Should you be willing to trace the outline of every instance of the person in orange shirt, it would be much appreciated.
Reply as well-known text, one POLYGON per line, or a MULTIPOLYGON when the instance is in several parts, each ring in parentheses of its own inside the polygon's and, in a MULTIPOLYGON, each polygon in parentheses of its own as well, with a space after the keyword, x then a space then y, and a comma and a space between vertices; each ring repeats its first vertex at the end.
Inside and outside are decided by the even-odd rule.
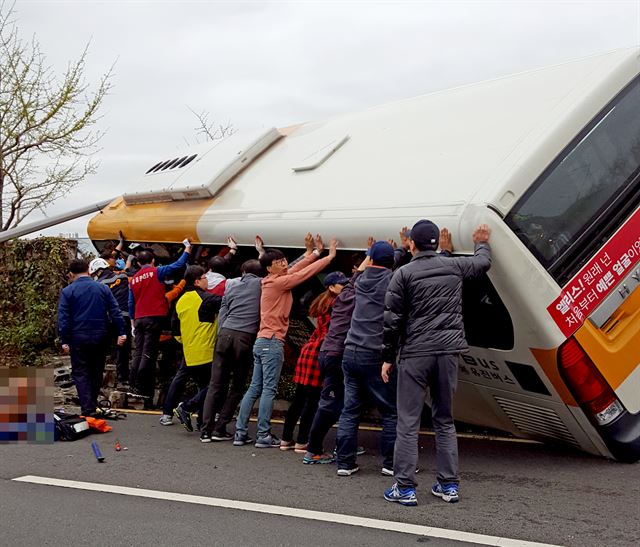
POLYGON ((284 254, 276 249, 267 249, 260 258, 260 262, 268 274, 262 281, 262 291, 260 303, 261 313, 260 329, 253 349, 254 359, 254 368, 251 383, 242 400, 236 424, 234 446, 242 446, 252 442, 248 435, 249 415, 255 402, 259 397, 258 426, 255 448, 280 447, 280 441, 276 436, 271 434, 271 417, 274 399, 284 359, 284 342, 289 324, 289 316, 293 300, 291 290, 324 269, 337 254, 337 239, 331 239, 328 257, 317 259, 324 250, 324 245, 321 238, 317 236, 315 249, 308 249, 303 258, 290 267, 284 254))

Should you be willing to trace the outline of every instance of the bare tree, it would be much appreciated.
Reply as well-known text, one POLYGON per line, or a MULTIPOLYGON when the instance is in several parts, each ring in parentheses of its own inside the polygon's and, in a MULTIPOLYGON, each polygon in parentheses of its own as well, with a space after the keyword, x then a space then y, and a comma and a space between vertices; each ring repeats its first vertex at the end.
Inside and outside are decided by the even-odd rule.
POLYGON ((0 232, 15 227, 34 211, 43 208, 66 193, 97 168, 97 162, 92 159, 103 133, 93 127, 99 118, 98 111, 111 86, 112 66, 101 78, 93 90, 84 79, 88 49, 87 45, 76 61, 70 62, 66 70, 58 77, 47 63, 36 38, 26 42, 20 38, 13 7, 4 0, 0 0, 0 232))
MULTIPOLYGON (((190 107, 187 106, 190 112, 196 117, 198 124, 194 129, 196 133, 196 143, 219 140, 231 135, 235 133, 236 131, 231 122, 227 120, 226 124, 221 124, 209 121, 210 112, 204 110, 197 112, 190 107)), ((185 137, 185 143, 190 144, 188 140, 185 137)))

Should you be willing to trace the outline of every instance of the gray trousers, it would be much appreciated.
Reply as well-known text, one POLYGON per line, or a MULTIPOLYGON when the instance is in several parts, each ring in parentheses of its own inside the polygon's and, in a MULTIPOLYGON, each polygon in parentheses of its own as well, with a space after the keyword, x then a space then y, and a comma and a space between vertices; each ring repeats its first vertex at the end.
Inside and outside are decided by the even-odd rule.
POLYGON ((421 414, 424 404, 427 387, 429 387, 432 401, 432 413, 436 450, 436 478, 440 484, 458 483, 458 453, 456 432, 452 414, 452 404, 457 382, 458 354, 444 354, 402 358, 397 365, 397 434, 394 453, 394 475, 399 487, 404 488, 417 486, 415 475, 418 459, 418 438, 421 414))

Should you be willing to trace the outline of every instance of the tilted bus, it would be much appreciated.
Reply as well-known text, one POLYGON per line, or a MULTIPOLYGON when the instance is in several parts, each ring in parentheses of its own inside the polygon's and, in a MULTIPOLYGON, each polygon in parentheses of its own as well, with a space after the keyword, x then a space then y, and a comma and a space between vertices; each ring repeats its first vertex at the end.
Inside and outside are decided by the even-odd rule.
POLYGON ((452 231, 456 254, 472 254, 471 230, 482 222, 492 227, 493 265, 487 277, 465 286, 465 328, 471 351, 461 358, 455 412, 457 420, 510 432, 517 436, 565 443, 588 452, 633 462, 640 457, 640 80, 640 49, 618 51, 426 95, 319 122, 239 134, 161 159, 132 182, 130 192, 112 202, 89 222, 89 234, 98 247, 122 230, 130 240, 152 244, 160 252, 172 253, 186 234, 203 245, 221 246, 232 233, 248 253, 257 233, 271 246, 297 250, 306 231, 340 238, 342 257, 364 248, 367 237, 397 237, 398 228, 425 217, 452 231))

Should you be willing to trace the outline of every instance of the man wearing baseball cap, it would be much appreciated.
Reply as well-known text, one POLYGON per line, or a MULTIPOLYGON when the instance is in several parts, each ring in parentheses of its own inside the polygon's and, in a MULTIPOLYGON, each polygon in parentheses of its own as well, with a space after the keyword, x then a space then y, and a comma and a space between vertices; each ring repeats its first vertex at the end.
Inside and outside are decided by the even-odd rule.
MULTIPOLYGON (((474 257, 450 257, 436 254, 440 233, 438 227, 430 220, 420 220, 412 228, 410 238, 411 262, 397 270, 390 283, 385 300, 384 325, 384 364, 382 368, 382 379, 389 383, 391 370, 397 369, 397 431, 393 469, 396 483, 384 493, 385 500, 407 505, 417 505, 415 475, 418 456, 418 431, 427 388, 429 388, 432 402, 431 407, 436 446, 436 482, 432 488, 431 493, 447 502, 457 502, 459 498, 458 456, 456 433, 452 413, 453 396, 456 388, 459 354, 468 351, 462 317, 462 284, 464 279, 478 277, 490 269, 491 255, 489 244, 490 230, 484 223, 474 231, 472 237, 475 247, 474 257)), ((446 238, 449 232, 443 229, 442 236, 446 238)))

